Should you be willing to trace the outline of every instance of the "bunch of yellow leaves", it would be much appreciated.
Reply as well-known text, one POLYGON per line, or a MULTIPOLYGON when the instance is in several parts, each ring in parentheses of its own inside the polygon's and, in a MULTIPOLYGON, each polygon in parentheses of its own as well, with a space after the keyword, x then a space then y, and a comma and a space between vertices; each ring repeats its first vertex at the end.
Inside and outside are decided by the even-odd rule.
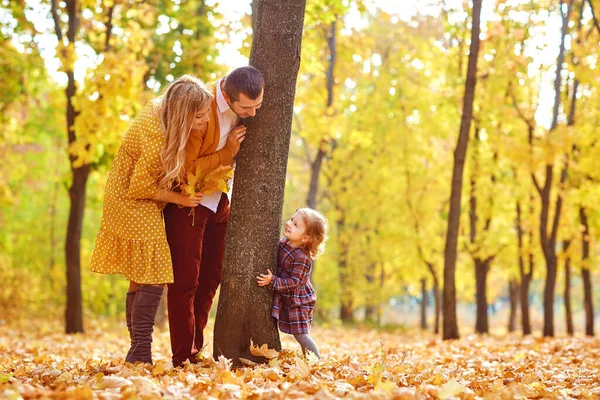
POLYGON ((234 168, 230 166, 220 166, 210 171, 201 171, 199 167, 196 168, 195 174, 188 172, 187 183, 182 185, 182 190, 192 198, 194 194, 200 192, 206 195, 218 191, 225 193, 228 191, 228 186, 227 181, 233 178, 234 168))

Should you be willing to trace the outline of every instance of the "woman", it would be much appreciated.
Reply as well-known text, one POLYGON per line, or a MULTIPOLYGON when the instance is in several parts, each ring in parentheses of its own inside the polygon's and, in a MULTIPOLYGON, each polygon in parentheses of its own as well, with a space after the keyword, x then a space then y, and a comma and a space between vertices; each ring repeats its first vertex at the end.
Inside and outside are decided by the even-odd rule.
POLYGON ((186 146, 192 130, 203 129, 208 122, 212 96, 201 81, 193 77, 186 75, 173 82, 166 90, 163 96, 150 101, 141 111, 125 134, 122 144, 112 164, 106 187, 102 220, 91 262, 91 270, 98 273, 122 274, 131 282, 126 297, 126 317, 131 343, 126 362, 152 363, 151 345, 153 328, 164 285, 173 282, 173 270, 161 211, 168 202, 187 207, 197 207, 203 197, 200 192, 191 197, 171 189, 179 185, 186 171, 186 146))

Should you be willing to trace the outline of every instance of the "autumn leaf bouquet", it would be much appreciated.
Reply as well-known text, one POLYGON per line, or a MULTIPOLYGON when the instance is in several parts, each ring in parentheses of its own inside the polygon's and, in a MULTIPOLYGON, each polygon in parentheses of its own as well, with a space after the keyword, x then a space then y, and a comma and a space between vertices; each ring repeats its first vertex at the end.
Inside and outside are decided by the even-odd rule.
MULTIPOLYGON (((220 166, 210 171, 201 171, 199 167, 197 167, 195 173, 188 172, 187 183, 182 184, 181 186, 183 193, 188 194, 192 199, 195 193, 202 193, 205 195, 219 191, 224 193, 228 193, 228 181, 233 178, 234 168, 230 166, 220 166)), ((192 225, 195 225, 195 210, 193 207, 190 211, 190 215, 192 216, 192 225)))
POLYGON ((196 193, 200 192, 206 195, 219 191, 224 193, 228 193, 228 181, 233 178, 234 168, 230 166, 220 166, 210 171, 201 171, 199 167, 197 167, 195 173, 188 172, 187 183, 182 185, 182 191, 187 194, 192 198, 196 193))

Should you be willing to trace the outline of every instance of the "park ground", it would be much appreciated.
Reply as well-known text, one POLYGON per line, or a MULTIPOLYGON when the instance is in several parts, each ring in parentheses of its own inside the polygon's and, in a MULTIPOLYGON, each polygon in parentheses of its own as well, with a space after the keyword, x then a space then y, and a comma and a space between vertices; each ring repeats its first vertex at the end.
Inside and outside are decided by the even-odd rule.
POLYGON ((233 370, 225 358, 215 361, 209 356, 212 345, 211 326, 207 329, 208 343, 203 352, 206 359, 199 364, 173 369, 170 361, 169 336, 167 330, 157 330, 153 346, 155 366, 124 365, 122 360, 127 349, 127 333, 123 326, 107 320, 90 321, 85 334, 65 335, 59 326, 28 321, 0 326, 0 398, 14 399, 51 398, 145 399, 162 398, 182 399, 187 398, 278 398, 283 399, 318 398, 473 399, 596 399, 600 398, 600 339, 584 337, 562 337, 547 339, 536 336, 524 338, 518 335, 486 336, 466 335, 456 341, 443 341, 429 333, 381 330, 356 327, 316 326, 312 334, 324 357, 320 360, 300 356, 298 346, 292 338, 283 335, 282 343, 284 350, 267 364, 233 370))

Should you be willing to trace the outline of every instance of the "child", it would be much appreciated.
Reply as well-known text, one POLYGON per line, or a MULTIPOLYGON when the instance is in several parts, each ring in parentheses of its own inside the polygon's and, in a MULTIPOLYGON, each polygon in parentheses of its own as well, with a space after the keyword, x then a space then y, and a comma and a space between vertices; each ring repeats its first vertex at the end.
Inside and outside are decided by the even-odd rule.
POLYGON ((328 223, 326 218, 318 211, 308 208, 297 209, 295 214, 285 224, 284 238, 280 241, 278 260, 278 275, 274 276, 268 268, 266 274, 261 274, 257 277, 257 281, 260 286, 268 286, 275 291, 272 312, 272 316, 278 320, 279 329, 285 333, 292 334, 301 346, 304 353, 309 350, 320 358, 320 354, 310 335, 310 330, 313 312, 316 300, 316 294, 309 279, 312 266, 312 260, 322 253, 327 236, 328 223))

